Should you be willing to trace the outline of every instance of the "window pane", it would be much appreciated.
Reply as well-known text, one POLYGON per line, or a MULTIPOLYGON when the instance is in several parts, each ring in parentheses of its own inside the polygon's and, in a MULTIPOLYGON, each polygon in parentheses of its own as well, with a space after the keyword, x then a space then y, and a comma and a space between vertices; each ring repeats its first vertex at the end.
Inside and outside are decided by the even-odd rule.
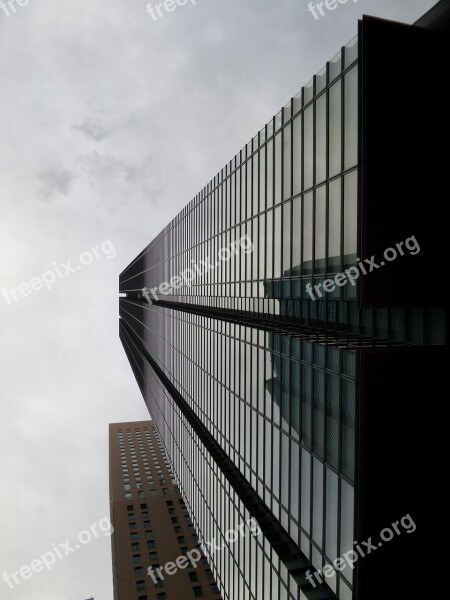
POLYGON ((266 166, 265 162, 266 150, 263 146, 260 151, 260 178, 259 183, 260 187, 259 200, 259 211, 262 212, 265 208, 265 188, 266 166))
POLYGON ((306 451, 302 449, 302 464, 301 487, 301 525, 308 534, 310 533, 310 512, 311 500, 310 496, 311 486, 311 455, 306 451))
POLYGON ((331 177, 341 172, 342 163, 341 154, 341 122, 342 118, 341 113, 341 81, 339 81, 330 88, 329 93, 329 176, 331 177))
MULTIPOLYGON (((354 502, 354 488, 343 479, 341 479, 341 527, 340 548, 339 555, 341 556, 346 552, 353 549, 353 542, 354 502)), ((347 566, 343 571, 346 578, 351 582, 351 569, 347 566)))
POLYGON ((355 449, 355 383, 350 381, 343 380, 342 411, 342 431, 341 435, 342 441, 342 471, 344 475, 353 481, 354 477, 355 449))
POLYGON ((267 145, 267 208, 271 207, 273 204, 273 139, 267 145))
POLYGON ((322 94, 316 102, 316 184, 324 181, 326 177, 326 95, 322 94))
POLYGON ((292 203, 291 202, 283 204, 283 228, 282 232, 283 252, 283 273, 292 268, 291 267, 291 249, 292 245, 291 240, 291 213, 292 203))
POLYGON ((358 76, 357 65, 350 72, 345 75, 345 117, 344 121, 345 133, 345 168, 347 169, 357 164, 358 130, 358 76))
POLYGON ((327 450, 326 461, 335 468, 338 469, 339 451, 339 380, 338 376, 327 374, 327 450))
POLYGON ((357 173, 355 171, 345 177, 344 184, 344 261, 346 266, 350 266, 354 265, 356 261, 357 245, 357 219, 358 215, 357 206, 357 173))
POLYGON ((305 273, 312 273, 312 262, 313 220, 313 196, 312 192, 310 192, 304 196, 303 225, 303 268, 305 273))
POLYGON ((337 558, 338 554, 337 549, 338 514, 338 476, 330 469, 326 467, 326 520, 325 543, 325 551, 328 557, 333 561, 337 558))
POLYGON ((315 222, 315 267, 314 271, 317 273, 325 273, 326 237, 326 186, 322 186, 316 190, 315 222))
POLYGON ((282 163, 281 159, 282 143, 282 134, 280 133, 275 136, 275 195, 274 200, 275 204, 281 202, 282 197, 281 193, 282 181, 282 163))
POLYGON ((301 193, 301 185, 302 179, 301 175, 302 165, 301 163, 302 159, 302 125, 301 114, 293 120, 293 194, 295 195, 301 193))
POLYGON ((314 369, 314 450, 322 459, 324 455, 324 371, 316 369, 314 369))
POLYGON ((290 511, 294 519, 298 521, 298 512, 299 490, 299 445, 295 441, 291 440, 291 482, 290 511))
POLYGON ((341 180, 330 182, 329 189, 329 204, 328 208, 329 212, 329 230, 328 253, 328 272, 340 272, 341 240, 341 180))
POLYGON ((283 143, 284 147, 283 160, 283 168, 284 172, 283 185, 283 198, 286 199, 290 198, 292 194, 291 191, 291 160, 292 142, 291 138, 292 132, 292 127, 293 126, 289 125, 284 128, 283 135, 283 143))
POLYGON ((311 106, 304 112, 304 188, 307 189, 311 188, 313 184, 313 107, 311 106))
POLYGON ((322 549, 323 521, 323 464, 318 459, 314 458, 313 461, 313 538, 317 545, 322 549))
POLYGON ((273 236, 274 244, 274 270, 273 277, 281 277, 281 258, 282 238, 281 231, 282 233, 281 212, 281 206, 277 206, 274 212, 274 219, 275 217, 274 226, 274 238, 273 236))
POLYGON ((301 220, 301 205, 302 201, 301 196, 293 200, 292 231, 292 268, 299 267, 301 261, 301 233, 302 229, 301 220))

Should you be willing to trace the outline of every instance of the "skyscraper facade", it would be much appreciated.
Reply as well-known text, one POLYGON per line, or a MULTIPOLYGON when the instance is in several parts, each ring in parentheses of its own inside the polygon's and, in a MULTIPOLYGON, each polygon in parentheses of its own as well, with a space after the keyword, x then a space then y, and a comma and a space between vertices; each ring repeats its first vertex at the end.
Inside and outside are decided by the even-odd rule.
POLYGON ((385 571, 406 569, 424 543, 423 526, 427 505, 418 493, 416 470, 431 431, 432 416, 423 409, 423 398, 439 394, 447 359, 447 299, 431 288, 442 276, 445 228, 425 203, 438 201, 444 191, 445 162, 436 150, 438 138, 448 131, 443 94, 414 96, 411 86, 415 80, 439 80, 448 49, 432 18, 413 27, 364 16, 357 34, 224 168, 120 275, 120 336, 137 381, 162 440, 202 544, 215 537, 226 550, 208 557, 223 599, 356 600, 392 598, 415 588, 411 580, 397 579, 386 592, 385 571), (228 551, 224 533, 254 517, 263 534, 244 538, 228 551), (367 542, 383 532, 374 551, 367 542), (387 529, 399 532, 387 542, 387 529))
POLYGON ((174 481, 174 476, 166 452, 152 421, 111 424, 109 429, 110 457, 110 485, 111 519, 114 529, 112 539, 114 600, 189 600, 200 597, 210 600, 220 600, 220 594, 204 555, 197 549, 198 539, 184 501, 174 481))

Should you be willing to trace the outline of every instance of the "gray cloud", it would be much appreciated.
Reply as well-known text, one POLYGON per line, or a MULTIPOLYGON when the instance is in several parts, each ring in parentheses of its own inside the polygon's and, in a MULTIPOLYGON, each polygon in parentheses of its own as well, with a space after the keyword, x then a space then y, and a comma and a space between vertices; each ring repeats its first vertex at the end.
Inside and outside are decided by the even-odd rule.
POLYGON ((39 183, 39 196, 42 201, 47 203, 52 201, 56 195, 66 196, 70 191, 72 182, 75 177, 73 173, 69 171, 65 168, 59 165, 55 165, 37 173, 36 177, 39 183))
POLYGON ((73 129, 82 133, 88 138, 93 140, 97 142, 100 142, 106 139, 112 135, 115 129, 114 125, 105 123, 99 118, 92 117, 85 120, 85 121, 79 124, 73 126, 73 129))

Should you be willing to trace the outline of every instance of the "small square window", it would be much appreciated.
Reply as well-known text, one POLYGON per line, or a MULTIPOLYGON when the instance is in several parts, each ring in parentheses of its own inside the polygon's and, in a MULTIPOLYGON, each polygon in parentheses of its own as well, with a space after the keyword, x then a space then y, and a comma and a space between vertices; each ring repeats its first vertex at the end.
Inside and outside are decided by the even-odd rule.
POLYGON ((179 536, 178 539, 178 543, 180 544, 184 544, 185 542, 185 537, 183 536, 179 536))
POLYGON ((157 553, 155 550, 154 552, 150 552, 149 555, 149 559, 153 561, 156 560, 157 560, 157 553))
POLYGON ((132 543, 131 546, 132 551, 134 552, 139 551, 139 543, 132 543))
POLYGON ((140 504, 141 511, 142 510, 148 509, 147 508, 147 504, 145 503, 144 503, 140 504))
POLYGON ((166 594, 164 592, 162 593, 158 593, 157 596, 157 600, 167 600, 166 594))
POLYGON ((133 555, 132 560, 133 558, 133 563, 138 564, 142 563, 141 562, 141 556, 140 554, 138 555, 133 555))
POLYGON ((136 588, 138 592, 147 590, 146 589, 145 582, 144 580, 141 580, 136 582, 136 588))
POLYGON ((195 572, 192 572, 188 573, 190 581, 191 582, 197 582, 198 580, 197 574, 195 572))
POLYGON ((143 568, 144 567, 135 567, 134 572, 136 577, 137 576, 142 577, 144 575, 143 568))
POLYGON ((155 542, 154 540, 151 540, 147 541, 147 546, 150 550, 151 549, 155 547, 155 542))
POLYGON ((138 539, 138 533, 136 532, 131 532, 130 535, 130 539, 134 540, 137 539, 138 539))
POLYGON ((202 587, 200 586, 195 586, 193 589, 194 595, 195 597, 199 597, 203 596, 202 589, 202 587))

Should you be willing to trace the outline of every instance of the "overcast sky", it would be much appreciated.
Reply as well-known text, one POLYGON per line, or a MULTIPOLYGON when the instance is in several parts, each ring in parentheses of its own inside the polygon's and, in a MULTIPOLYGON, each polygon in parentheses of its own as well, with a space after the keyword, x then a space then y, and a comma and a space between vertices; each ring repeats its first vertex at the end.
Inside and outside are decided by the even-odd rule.
MULTIPOLYGON (((364 13, 412 23, 436 2, 432 0, 361 0, 342 5, 317 21, 307 10, 307 0, 196 0, 155 21, 146 11, 147 0, 30 0, 26 6, 0 10, 0 288, 4 289, 0 301, 0 392, 2 433, 0 437, 0 575, 17 571, 53 548, 70 540, 73 546, 79 533, 109 515, 108 484, 108 423, 146 419, 148 414, 118 338, 118 274, 247 141, 357 32, 357 19, 364 13), (44 272, 50 288, 39 289, 39 278, 44 272)), ((51 571, 39 572, 12 588, 0 579, 0 599, 22 600, 112 600, 110 537, 103 535, 57 561, 51 571)))

